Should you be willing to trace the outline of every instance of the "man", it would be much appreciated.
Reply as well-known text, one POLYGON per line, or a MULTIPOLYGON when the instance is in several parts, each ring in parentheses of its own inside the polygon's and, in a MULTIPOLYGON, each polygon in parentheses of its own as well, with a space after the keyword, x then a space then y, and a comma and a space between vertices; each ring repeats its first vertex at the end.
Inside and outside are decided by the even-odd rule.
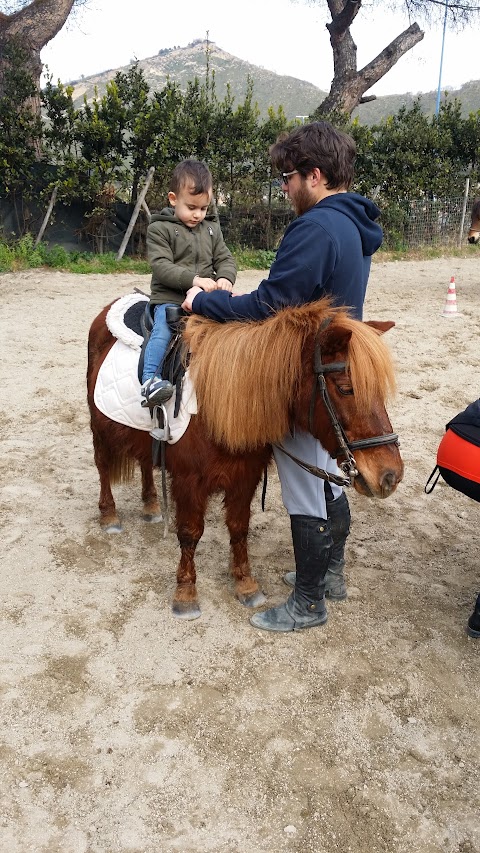
MULTIPOLYGON (((382 243, 382 231, 376 220, 381 212, 373 202, 349 190, 353 180, 356 149, 354 140, 324 120, 300 126, 288 135, 281 136, 270 149, 271 165, 282 174, 282 184, 298 217, 287 228, 268 276, 253 293, 235 296, 225 291, 205 293, 195 286, 190 289, 183 304, 185 309, 218 321, 262 319, 287 306, 305 304, 329 295, 336 304, 349 307, 356 318, 361 320, 372 255, 382 243)), ((299 467, 279 450, 274 451, 282 489, 283 502, 290 516, 296 571, 287 573, 285 581, 295 586, 285 604, 254 615, 250 621, 256 627, 269 631, 284 632, 322 625, 327 621, 325 595, 338 599, 347 597, 343 574, 345 542, 349 532, 350 513, 347 498, 342 489, 317 478, 299 467)), ((286 436, 283 443, 288 452, 331 473, 339 473, 335 461, 311 434, 297 431, 294 435, 286 436)))

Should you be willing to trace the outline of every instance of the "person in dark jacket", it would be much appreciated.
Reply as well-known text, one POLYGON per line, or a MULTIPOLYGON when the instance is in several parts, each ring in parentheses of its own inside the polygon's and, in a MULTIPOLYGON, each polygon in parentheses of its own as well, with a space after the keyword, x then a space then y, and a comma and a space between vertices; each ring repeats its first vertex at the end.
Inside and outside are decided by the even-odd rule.
MULTIPOLYGON (((445 431, 437 450, 437 463, 425 487, 425 493, 430 494, 433 490, 441 474, 447 485, 480 503, 480 399, 477 399, 460 412, 446 424, 445 431)), ((480 638, 480 593, 476 599, 474 608, 467 622, 467 634, 471 637, 476 639, 480 638)))
POLYGON ((150 304, 154 306, 154 324, 145 352, 142 379, 142 405, 151 407, 164 402, 170 398, 174 390, 172 384, 159 375, 167 347, 172 333, 166 321, 166 308, 172 305, 181 305, 189 288, 194 285, 207 292, 219 289, 231 292, 236 279, 236 267, 233 257, 224 241, 217 215, 207 213, 212 197, 212 176, 206 164, 195 160, 185 160, 178 164, 172 173, 168 198, 171 206, 152 216, 147 232, 147 255, 152 267, 151 291, 150 304))
MULTIPOLYGON (((354 140, 324 120, 300 126, 288 135, 281 136, 270 150, 272 166, 281 173, 282 184, 298 217, 286 229, 267 278, 251 294, 237 295, 221 291, 206 293, 194 286, 188 291, 183 308, 219 321, 263 319, 287 306, 308 303, 329 295, 338 306, 349 306, 354 317, 361 320, 372 255, 382 243, 382 229, 376 221, 381 212, 373 202, 349 190, 353 180, 356 149, 354 140)), ((340 487, 326 483, 299 467, 279 450, 274 450, 281 484, 283 502, 290 516, 296 571, 287 573, 284 580, 294 588, 285 604, 254 615, 250 621, 256 627, 269 631, 284 632, 322 625, 326 622, 325 595, 337 600, 347 597, 343 573, 345 544, 350 528, 350 512, 346 495, 340 487)), ((284 438, 285 450, 311 464, 338 475, 337 463, 311 434, 298 431, 284 438)))
POLYGON ((480 593, 477 597, 475 606, 473 611, 467 622, 467 632, 469 636, 476 639, 480 638, 480 593))

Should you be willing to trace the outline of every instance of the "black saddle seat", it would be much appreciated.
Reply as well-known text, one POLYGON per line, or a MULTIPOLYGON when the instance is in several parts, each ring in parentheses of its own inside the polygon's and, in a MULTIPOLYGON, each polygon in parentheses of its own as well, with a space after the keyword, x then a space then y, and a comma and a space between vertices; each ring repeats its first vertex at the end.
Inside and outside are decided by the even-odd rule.
MULTIPOLYGON (((174 334, 179 331, 180 321, 189 314, 179 305, 168 305, 165 312, 167 323, 174 334)), ((154 310, 156 306, 150 302, 146 302, 141 325, 144 337, 148 338, 152 330, 154 323, 154 310)))
POLYGON ((174 333, 181 332, 183 328, 183 322, 185 318, 189 316, 189 312, 187 312, 179 305, 168 305, 165 312, 167 324, 174 333))

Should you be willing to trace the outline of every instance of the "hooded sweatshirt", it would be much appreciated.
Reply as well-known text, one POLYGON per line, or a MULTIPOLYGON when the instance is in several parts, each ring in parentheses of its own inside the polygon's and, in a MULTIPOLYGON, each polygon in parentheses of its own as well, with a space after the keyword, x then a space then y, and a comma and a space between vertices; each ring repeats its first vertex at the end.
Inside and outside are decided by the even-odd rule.
POLYGON ((192 286, 195 275, 216 279, 224 277, 234 285, 236 278, 236 266, 232 255, 224 241, 218 218, 215 214, 207 214, 204 220, 193 228, 189 227, 176 217, 173 208, 165 208, 159 213, 152 216, 147 232, 147 254, 152 268, 151 291, 150 301, 153 305, 169 303, 181 305, 188 289, 192 286))
POLYGON ((226 290, 197 294, 192 303, 193 312, 218 321, 255 319, 260 320, 287 306, 297 306, 317 300, 327 295, 332 296, 335 305, 350 307, 354 318, 362 319, 364 298, 369 275, 372 255, 382 243, 382 229, 375 221, 381 213, 378 207, 371 201, 356 193, 338 193, 326 197, 296 219, 287 227, 268 276, 253 293, 233 297, 226 290))

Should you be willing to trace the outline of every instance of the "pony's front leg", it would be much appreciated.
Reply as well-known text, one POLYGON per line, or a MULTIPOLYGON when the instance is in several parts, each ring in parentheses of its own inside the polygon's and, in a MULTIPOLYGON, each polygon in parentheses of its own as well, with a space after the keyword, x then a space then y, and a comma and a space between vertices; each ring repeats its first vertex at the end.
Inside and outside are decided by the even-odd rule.
POLYGON ((230 534, 231 562, 231 570, 235 584, 235 594, 240 603, 248 607, 257 607, 265 603, 266 599, 257 582, 251 574, 247 543, 250 519, 250 506, 257 483, 255 483, 246 493, 244 489, 240 490, 236 489, 226 492, 224 502, 226 524, 230 534))
POLYGON ((194 558, 197 545, 204 531, 204 522, 207 498, 200 496, 200 483, 197 491, 190 492, 190 496, 195 495, 196 501, 187 499, 187 493, 176 499, 174 482, 172 491, 176 505, 176 523, 177 535, 181 551, 180 559, 177 571, 177 583, 172 606, 174 616, 187 620, 197 619, 201 614, 197 596, 196 581, 196 574, 194 558))

